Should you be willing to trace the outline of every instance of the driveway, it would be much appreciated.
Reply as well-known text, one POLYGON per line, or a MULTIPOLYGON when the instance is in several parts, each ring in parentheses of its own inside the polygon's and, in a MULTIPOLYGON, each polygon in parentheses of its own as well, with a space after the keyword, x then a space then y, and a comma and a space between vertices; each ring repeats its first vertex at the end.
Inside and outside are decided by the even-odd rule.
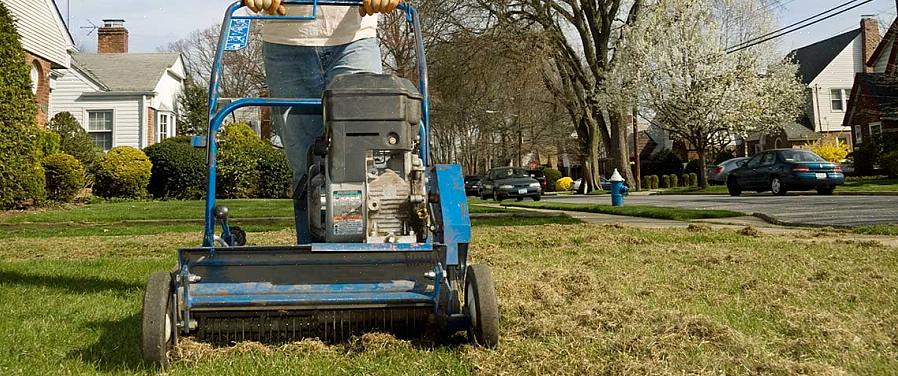
MULTIPOLYGON (((762 213, 788 223, 818 226, 858 226, 880 224, 898 224, 898 196, 822 196, 810 195, 778 197, 769 195, 757 195, 738 197, 732 197, 725 195, 658 195, 654 196, 628 196, 625 204, 696 209, 712 209, 731 210, 749 214, 762 213)), ((546 200, 579 203, 610 203, 610 196, 573 196, 545 197, 546 200)))

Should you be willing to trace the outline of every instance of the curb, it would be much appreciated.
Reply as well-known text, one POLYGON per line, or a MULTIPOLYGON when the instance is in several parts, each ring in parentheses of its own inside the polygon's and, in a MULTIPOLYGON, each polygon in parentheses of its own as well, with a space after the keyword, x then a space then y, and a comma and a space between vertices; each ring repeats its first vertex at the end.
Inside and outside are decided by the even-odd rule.
POLYGON ((845 225, 823 225, 815 224, 799 223, 783 221, 769 215, 762 213, 755 213, 751 215, 762 220, 770 224, 784 227, 805 228, 810 228, 823 229, 827 228, 840 229, 845 230, 854 228, 853 226, 845 225))

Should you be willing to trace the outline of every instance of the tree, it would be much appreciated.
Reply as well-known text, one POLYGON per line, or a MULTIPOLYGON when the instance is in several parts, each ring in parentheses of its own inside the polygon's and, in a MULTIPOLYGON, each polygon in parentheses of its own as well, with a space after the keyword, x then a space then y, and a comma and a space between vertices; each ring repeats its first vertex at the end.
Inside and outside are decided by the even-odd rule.
POLYGON ((179 106, 180 112, 178 131, 179 135, 196 135, 204 133, 208 127, 209 121, 208 94, 207 89, 201 86, 191 78, 188 78, 185 83, 183 92, 179 98, 179 106))
POLYGON ((48 124, 48 129, 54 132, 60 136, 60 147, 61 151, 74 157, 90 172, 98 158, 103 153, 100 149, 96 147, 81 125, 71 113, 66 112, 62 112, 55 115, 48 124))
POLYGON ((0 3, 0 73, 0 136, 0 188, 0 211, 22 205, 39 203, 44 197, 44 172, 40 163, 40 152, 37 129, 35 124, 36 110, 30 77, 30 70, 25 61, 21 44, 12 18, 6 6, 0 3))
POLYGON ((743 23, 748 18, 732 17, 734 12, 745 8, 732 8, 746 3, 734 0, 661 0, 647 11, 643 18, 632 26, 621 54, 623 62, 614 73, 616 82, 623 87, 637 87, 639 103, 655 115, 653 122, 670 133, 671 137, 685 143, 698 154, 700 179, 703 189, 708 186, 706 170, 708 152, 716 149, 719 145, 729 143, 733 135, 745 135, 756 132, 769 132, 797 119, 803 101, 803 90, 797 78, 797 67, 756 48, 730 54, 727 53, 731 35, 723 21, 736 19, 743 23))

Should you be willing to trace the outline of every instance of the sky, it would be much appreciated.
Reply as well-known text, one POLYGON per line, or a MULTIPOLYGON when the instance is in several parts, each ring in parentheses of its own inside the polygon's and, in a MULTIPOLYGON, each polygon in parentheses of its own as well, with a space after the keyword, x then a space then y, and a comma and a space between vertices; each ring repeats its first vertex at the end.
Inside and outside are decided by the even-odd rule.
MULTIPOLYGON (((153 52, 169 43, 187 37, 192 31, 220 23, 224 10, 231 0, 181 0, 177 1, 141 0, 56 0, 64 18, 70 17, 70 28, 77 45, 83 52, 93 52, 96 48, 96 32, 91 30, 92 25, 100 26, 105 18, 124 18, 130 35, 130 52, 153 52)), ((861 17, 865 15, 877 15, 886 27, 895 19, 897 0, 874 0, 874 1, 839 16, 784 37, 779 42, 779 48, 785 52, 858 28, 861 17)), ((781 25, 785 26, 816 14, 845 2, 845 0, 780 0, 774 10, 781 25)))

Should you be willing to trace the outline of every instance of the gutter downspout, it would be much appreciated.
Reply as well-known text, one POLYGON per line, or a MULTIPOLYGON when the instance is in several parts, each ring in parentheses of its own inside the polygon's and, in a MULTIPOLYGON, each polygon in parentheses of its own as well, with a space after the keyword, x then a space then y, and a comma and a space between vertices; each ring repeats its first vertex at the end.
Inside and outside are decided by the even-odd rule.
POLYGON ((816 114, 815 125, 815 131, 818 132, 823 133, 823 128, 821 118, 820 104, 819 97, 819 89, 820 89, 819 85, 815 85, 813 89, 814 93, 814 100, 815 104, 814 105, 816 114))
POLYGON ((146 147, 145 143, 146 143, 145 137, 146 135, 145 131, 147 127, 146 120, 147 122, 146 109, 146 96, 141 94, 139 105, 138 145, 141 150, 146 147))

